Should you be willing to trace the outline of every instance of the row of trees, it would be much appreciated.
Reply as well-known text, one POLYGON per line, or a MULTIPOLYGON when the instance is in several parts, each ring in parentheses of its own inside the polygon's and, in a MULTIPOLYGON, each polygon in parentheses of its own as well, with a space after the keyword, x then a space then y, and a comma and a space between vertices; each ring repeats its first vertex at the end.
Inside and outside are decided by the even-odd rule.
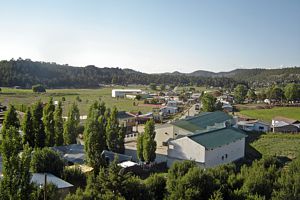
POLYGON ((288 100, 286 101, 291 101, 300 100, 300 84, 290 83, 286 85, 286 86, 282 88, 276 85, 273 85, 273 86, 261 91, 257 93, 252 88, 248 89, 246 85, 244 85, 240 84, 235 87, 234 92, 235 101, 238 103, 242 103, 246 98, 249 100, 263 100, 267 98, 276 100, 281 101, 288 100))
POLYGON ((41 148, 47 146, 59 146, 65 144, 71 144, 76 143, 77 131, 80 119, 79 110, 76 104, 73 103, 68 114, 68 118, 65 122, 62 117, 62 105, 60 101, 56 107, 53 103, 53 99, 51 97, 49 101, 45 106, 41 101, 36 102, 32 107, 28 107, 23 119, 22 123, 20 123, 16 109, 11 105, 7 112, 3 123, 3 127, 1 132, 4 137, 8 128, 12 126, 23 131, 23 143, 35 148, 39 147, 41 148))
POLYGON ((175 162, 171 167, 166 175, 162 174, 154 174, 144 180, 127 173, 121 173, 120 169, 114 161, 108 168, 101 168, 96 177, 90 177, 87 186, 85 190, 79 189, 76 194, 70 195, 66 198, 67 200, 98 199, 142 199, 146 200, 151 199, 161 200, 164 199, 175 200, 180 199, 191 200, 198 199, 221 200, 246 200, 269 200, 267 199, 278 200, 283 199, 296 200, 300 198, 300 158, 291 162, 288 169, 284 168, 276 157, 267 157, 255 162, 250 166, 243 165, 240 169, 233 164, 229 164, 210 169, 205 170, 197 166, 195 162, 191 161, 175 162))
POLYGON ((124 153, 125 149, 124 145, 125 129, 123 126, 120 126, 117 117, 118 112, 115 106, 112 111, 105 106, 104 102, 95 102, 90 106, 88 117, 85 126, 84 134, 86 158, 88 164, 95 169, 96 173, 101 166, 105 166, 105 160, 101 154, 103 150, 109 150, 113 152, 120 153, 124 153))

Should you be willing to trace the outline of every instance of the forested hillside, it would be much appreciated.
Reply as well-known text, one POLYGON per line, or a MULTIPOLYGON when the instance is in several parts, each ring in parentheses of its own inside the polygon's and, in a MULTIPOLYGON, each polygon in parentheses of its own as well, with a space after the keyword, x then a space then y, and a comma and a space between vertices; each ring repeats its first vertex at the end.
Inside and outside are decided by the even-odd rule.
POLYGON ((13 86, 20 86, 28 88, 35 84, 42 84, 49 88, 61 88, 65 87, 74 88, 90 88, 97 87, 101 84, 120 84, 124 85, 129 84, 151 84, 149 83, 183 85, 192 84, 212 86, 223 86, 233 88, 238 82, 230 78, 226 78, 222 77, 218 78, 204 77, 196 77, 184 75, 180 75, 176 76, 164 74, 148 74, 135 71, 130 69, 110 68, 99 68, 91 65, 84 67, 74 67, 66 65, 61 65, 54 63, 38 62, 34 62, 30 60, 26 60, 18 59, 19 60, 0 61, 0 86, 4 86, 8 87, 13 86))
POLYGON ((300 67, 290 67, 292 68, 270 69, 264 69, 260 68, 250 69, 237 69, 227 72, 222 72, 216 73, 202 70, 198 70, 191 73, 182 73, 176 72, 170 73, 168 74, 177 75, 183 75, 199 77, 205 77, 218 78, 222 77, 231 78, 237 81, 245 81, 249 83, 259 82, 260 83, 284 83, 295 82, 299 83, 300 81, 300 67))
POLYGON ((90 88, 97 87, 101 84, 119 84, 123 85, 130 84, 148 84, 152 83, 163 84, 186 85, 190 84, 197 85, 223 87, 231 88, 235 87, 238 83, 242 83, 252 85, 267 85, 275 83, 285 84, 283 83, 293 82, 300 83, 300 67, 277 69, 238 69, 228 72, 223 72, 217 73, 201 70, 190 73, 182 73, 178 72, 158 74, 148 74, 135 71, 131 69, 111 68, 99 68, 92 65, 84 67, 76 67, 65 65, 60 65, 55 63, 43 62, 35 62, 28 59, 27 60, 19 59, 18 60, 0 61, 0 86, 20 86, 28 88, 35 84, 42 84, 49 88, 90 88))

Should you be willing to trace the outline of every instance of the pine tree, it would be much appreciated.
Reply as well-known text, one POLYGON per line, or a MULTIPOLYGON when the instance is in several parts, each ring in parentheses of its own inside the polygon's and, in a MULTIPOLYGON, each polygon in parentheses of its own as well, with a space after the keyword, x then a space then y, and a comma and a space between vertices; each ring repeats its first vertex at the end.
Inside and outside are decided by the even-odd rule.
POLYGON ((22 147, 22 140, 20 134, 16 128, 11 126, 7 131, 7 135, 3 138, 1 148, 1 153, 3 161, 3 177, 1 183, 1 190, 0 199, 16 199, 25 200, 30 199, 30 195, 32 187, 30 182, 31 178, 30 170, 30 149, 26 145, 21 155, 19 154, 22 147))
POLYGON ((22 125, 23 137, 23 144, 27 144, 31 147, 33 148, 35 145, 35 134, 33 126, 33 119, 30 106, 28 107, 24 117, 22 125))
POLYGON ((45 130, 46 137, 46 141, 45 142, 46 146, 50 146, 50 147, 54 146, 55 142, 55 138, 54 121, 54 113, 55 107, 53 103, 53 99, 51 98, 50 97, 49 101, 45 107, 44 106, 43 113, 43 122, 45 130))
POLYGON ((10 105, 9 109, 8 110, 5 115, 3 123, 3 126, 1 132, 3 136, 4 136, 7 130, 8 129, 12 126, 18 129, 20 127, 20 123, 18 118, 18 114, 17 114, 16 110, 13 105, 10 105))
POLYGON ((78 126, 80 121, 80 117, 78 108, 76 104, 74 103, 73 103, 70 110, 68 114, 68 118, 64 125, 64 130, 63 134, 64 138, 64 144, 70 145, 68 144, 74 144, 76 143, 77 131, 78 126))
POLYGON ((57 107, 55 108, 54 115, 54 126, 55 140, 55 144, 56 146, 60 146, 64 144, 63 131, 63 126, 62 109, 62 105, 61 101, 59 101, 57 107))
POLYGON ((45 141, 46 137, 44 129, 43 120, 42 122, 43 112, 43 105, 41 101, 39 101, 35 103, 32 110, 33 120, 33 126, 35 137, 35 147, 39 147, 41 148, 45 146, 45 141))
POLYGON ((155 154, 156 148, 156 141, 154 140, 155 136, 155 124, 153 120, 152 119, 148 121, 147 121, 145 126, 143 138, 143 157, 147 163, 152 162, 154 161, 156 157, 156 152, 155 154))

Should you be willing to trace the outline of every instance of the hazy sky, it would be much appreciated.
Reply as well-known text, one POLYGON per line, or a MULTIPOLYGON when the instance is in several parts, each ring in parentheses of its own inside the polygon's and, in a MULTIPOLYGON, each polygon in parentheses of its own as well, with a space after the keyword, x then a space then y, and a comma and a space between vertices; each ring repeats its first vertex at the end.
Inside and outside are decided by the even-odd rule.
POLYGON ((300 0, 201 0, 105 0, 18 0, 0 0, 0 60, 22 57, 34 60, 49 61, 78 66, 93 64, 99 67, 113 67, 130 68, 145 72, 160 72, 173 71, 190 72, 196 70, 227 71, 236 68, 245 68, 262 67, 273 68, 283 66, 300 66, 300 0))

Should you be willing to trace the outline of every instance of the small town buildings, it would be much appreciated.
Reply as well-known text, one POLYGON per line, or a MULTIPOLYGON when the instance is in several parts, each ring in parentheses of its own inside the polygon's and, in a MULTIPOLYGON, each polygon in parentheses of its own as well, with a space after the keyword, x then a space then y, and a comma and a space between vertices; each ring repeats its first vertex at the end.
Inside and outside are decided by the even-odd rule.
POLYGON ((238 124, 238 128, 239 128, 245 131, 251 131, 262 132, 266 132, 270 131, 270 125, 264 122, 257 120, 243 120, 245 121, 240 121, 236 124, 238 124))
POLYGON ((168 142, 168 167, 175 161, 180 160, 193 160, 199 165, 205 168, 213 167, 218 165, 223 164, 229 163, 244 157, 245 151, 245 141, 246 135, 240 130, 236 128, 230 127, 219 128, 221 129, 208 130, 208 131, 191 134, 185 136, 168 142))
POLYGON ((300 122, 299 120, 291 119, 283 117, 278 116, 272 119, 272 128, 273 132, 291 133, 296 133, 300 132, 300 122))
POLYGON ((174 100, 171 100, 167 102, 166 105, 166 106, 171 107, 177 107, 178 106, 178 102, 174 100))
POLYGON ((67 161, 69 165, 78 164, 84 164, 85 162, 85 155, 84 146, 80 144, 70 144, 72 145, 59 146, 51 147, 51 149, 57 152, 61 155, 61 157, 67 161))
POLYGON ((142 93, 142 90, 138 89, 113 89, 112 92, 112 97, 116 98, 119 97, 123 98, 128 94, 138 94, 142 93))
POLYGON ((232 112, 233 110, 233 106, 229 104, 223 104, 222 107, 223 110, 227 112, 232 112))
POLYGON ((161 108, 160 107, 160 112, 162 116, 168 115, 172 115, 177 113, 178 112, 178 108, 177 107, 173 107, 165 106, 161 108))
POLYGON ((127 161, 132 161, 132 156, 127 155, 123 154, 116 153, 111 151, 103 150, 101 154, 104 157, 107 162, 108 163, 112 162, 116 159, 117 159, 116 161, 117 163, 121 163, 127 161))
POLYGON ((136 126, 137 118, 137 116, 131 113, 123 111, 119 111, 117 114, 117 119, 119 120, 119 124, 124 126, 126 129, 126 134, 129 134, 133 132, 133 127, 136 126))
POLYGON ((197 101, 197 99, 198 101, 201 96, 201 93, 193 93, 191 96, 191 98, 197 101))
POLYGON ((217 96, 217 100, 221 102, 222 103, 226 104, 230 104, 233 103, 234 99, 234 97, 230 95, 225 94, 223 95, 222 95, 218 97, 217 96))
POLYGON ((71 187, 72 189, 73 185, 57 177, 50 173, 32 173, 31 182, 37 184, 35 185, 41 186, 43 187, 45 183, 45 174, 46 176, 46 184, 50 183, 56 186, 58 190, 59 198, 60 199, 64 199, 69 192, 71 187))

